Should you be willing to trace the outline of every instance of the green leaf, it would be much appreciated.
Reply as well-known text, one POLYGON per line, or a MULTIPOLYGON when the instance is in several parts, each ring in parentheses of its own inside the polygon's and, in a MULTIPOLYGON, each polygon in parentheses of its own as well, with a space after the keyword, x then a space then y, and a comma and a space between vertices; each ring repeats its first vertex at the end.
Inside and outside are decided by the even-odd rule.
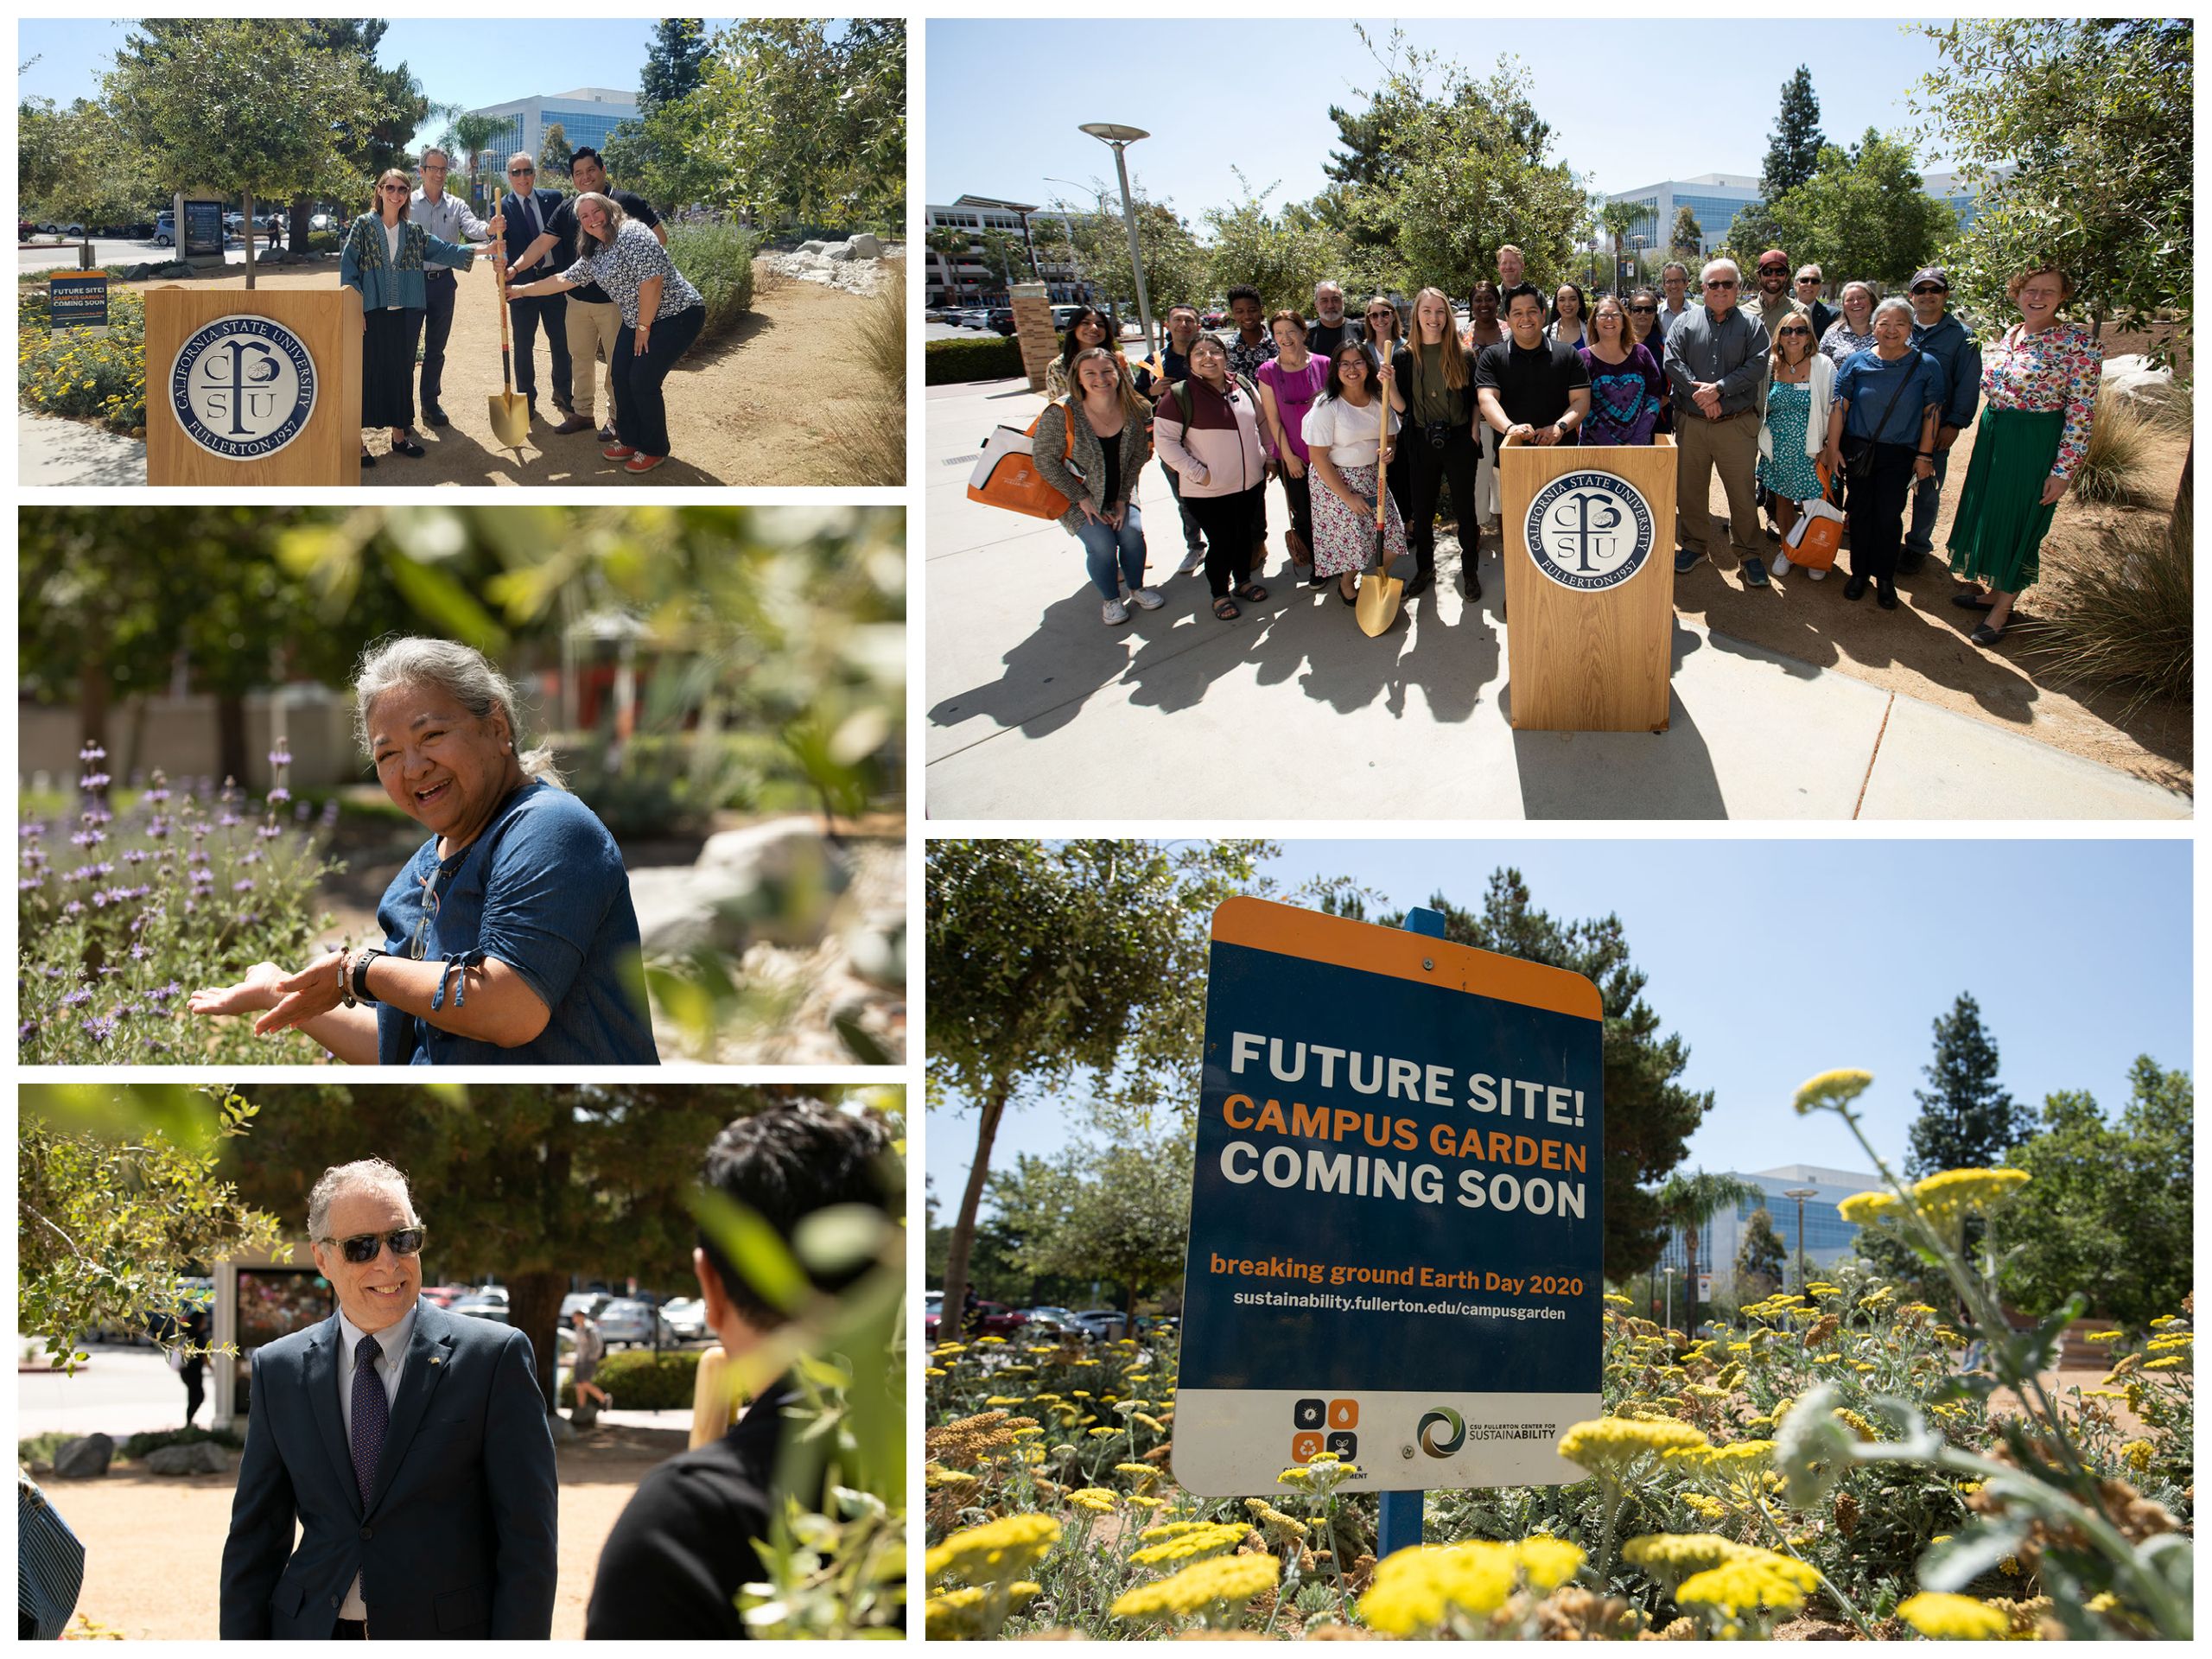
POLYGON ((785 1314, 797 1313, 810 1292, 809 1283, 781 1237, 759 1213, 713 1189, 701 1188, 691 1195, 692 1208, 702 1228, 711 1236, 754 1292, 772 1306, 785 1314))

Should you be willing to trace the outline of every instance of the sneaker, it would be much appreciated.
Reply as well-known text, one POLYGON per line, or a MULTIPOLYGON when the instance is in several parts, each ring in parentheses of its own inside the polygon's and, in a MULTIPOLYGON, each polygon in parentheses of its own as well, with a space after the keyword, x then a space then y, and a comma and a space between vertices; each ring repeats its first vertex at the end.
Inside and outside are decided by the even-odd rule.
POLYGON ((1685 547, 1677 550, 1675 559, 1675 568, 1677 574, 1686 573, 1694 569, 1703 556, 1701 550, 1685 547))
POLYGON ((1130 600, 1140 608, 1149 611, 1160 608, 1164 602, 1164 598, 1155 588, 1145 587, 1137 589, 1129 595, 1130 600))
POLYGON ((646 473, 656 468, 665 461, 667 457, 636 453, 626 462, 625 472, 636 474, 646 473))
POLYGON ((1809 568, 1806 572, 1813 582, 1824 581, 1828 573, 1827 569, 1817 568, 1809 568))
POLYGON ((1774 556, 1771 567, 1772 575, 1785 576, 1794 566, 1786 551, 1777 551, 1774 556))
POLYGON ((1747 588, 1764 588, 1769 585, 1768 573, 1762 560, 1756 554, 1743 556, 1739 568, 1747 588))
POLYGON ((1102 607, 1102 620, 1104 624, 1109 626, 1122 624, 1128 620, 1129 612, 1119 598, 1103 601, 1102 607))
POLYGON ((1190 550, 1174 573, 1178 575, 1189 575, 1196 573, 1202 569, 1205 558, 1203 547, 1190 550))
POLYGON ((639 453, 633 448, 618 442, 602 448, 603 457, 611 460, 626 461, 639 453))

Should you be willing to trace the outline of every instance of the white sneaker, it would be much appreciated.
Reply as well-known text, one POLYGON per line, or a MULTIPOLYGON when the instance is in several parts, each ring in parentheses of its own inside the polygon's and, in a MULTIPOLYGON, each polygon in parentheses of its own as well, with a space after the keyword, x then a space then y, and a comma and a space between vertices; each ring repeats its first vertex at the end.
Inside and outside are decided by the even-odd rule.
POLYGON ((1770 568, 1771 573, 1777 575, 1785 575, 1793 568, 1786 551, 1777 550, 1771 560, 1770 568))
POLYGON ((1808 568, 1807 573, 1812 581, 1818 582, 1824 580, 1828 573, 1826 569, 1816 568, 1808 568))
POLYGON ((1176 575, 1192 575, 1202 569, 1205 558, 1204 550, 1200 549, 1188 552, 1178 568, 1176 575))
POLYGON ((1159 609, 1164 603, 1163 596, 1154 588, 1146 587, 1136 590, 1129 595, 1130 600, 1138 607, 1147 611, 1159 609))
POLYGON ((1119 598, 1104 601, 1102 607, 1102 620, 1104 624, 1109 626, 1121 624, 1128 620, 1128 611, 1119 598))

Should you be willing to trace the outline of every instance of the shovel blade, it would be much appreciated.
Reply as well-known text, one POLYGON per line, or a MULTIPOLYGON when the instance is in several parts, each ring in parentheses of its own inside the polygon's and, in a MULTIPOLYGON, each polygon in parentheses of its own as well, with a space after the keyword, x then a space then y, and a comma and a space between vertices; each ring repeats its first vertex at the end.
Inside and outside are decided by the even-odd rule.
POLYGON ((529 404, 525 395, 503 392, 489 396, 488 410, 490 425, 496 441, 503 447, 519 448, 527 445, 529 428, 529 404))
POLYGON ((1359 627, 1370 637, 1378 637, 1389 629, 1398 613, 1405 582, 1378 573, 1362 579, 1356 600, 1356 616, 1359 627))

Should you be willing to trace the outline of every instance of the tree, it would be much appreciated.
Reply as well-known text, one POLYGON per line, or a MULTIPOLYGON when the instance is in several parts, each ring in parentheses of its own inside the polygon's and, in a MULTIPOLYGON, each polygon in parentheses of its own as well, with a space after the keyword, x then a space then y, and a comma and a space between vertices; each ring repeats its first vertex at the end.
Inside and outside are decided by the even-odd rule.
POLYGON ((1760 1300, 1782 1287, 1787 1277, 1788 1255, 1768 1210, 1762 1205, 1746 1219, 1735 1265, 1738 1300, 1760 1300))
MULTIPOLYGON (((361 186, 391 167, 410 168, 415 161, 407 149, 414 134, 433 111, 430 103, 404 61, 388 69, 376 63, 376 51, 389 26, 381 19, 308 19, 307 37, 318 48, 353 60, 370 92, 371 118, 366 127, 337 132, 337 142, 361 186)), ((306 246, 315 201, 312 194, 300 194, 290 201, 290 245, 296 250, 306 246)))
POLYGON ((1642 219, 1645 210, 1637 203, 1624 201, 1609 201, 1599 205, 1598 211, 1598 223, 1610 240, 1613 256, 1613 275, 1611 287, 1618 293, 1630 284, 1621 275, 1626 237, 1642 219))
MULTIPOLYGON (((1763 1201, 1764 1190, 1732 1174, 1698 1171, 1671 1175, 1655 1197, 1662 1215, 1682 1233, 1685 1255, 1684 1331, 1694 1334, 1698 1325, 1699 1240, 1701 1232, 1720 1210, 1745 1202, 1763 1201)), ((1611 1162, 1611 1106, 1608 1101, 1608 1159, 1611 1162)), ((1616 1275, 1609 1265, 1605 1277, 1617 1282, 1629 1275, 1616 1275)))
POLYGON ((1065 1279, 1103 1279, 1122 1285, 1125 1313, 1133 1325, 1138 1302, 1151 1289, 1179 1282, 1188 1240, 1193 1142, 1180 1128, 1146 1140, 1070 1151, 1057 1163, 1024 1157, 1014 1181, 993 1180, 1001 1230, 1016 1241, 1017 1262, 1032 1274, 1055 1274, 1065 1279))
POLYGON ((711 49, 701 19, 659 19, 639 80, 638 104, 641 116, 649 116, 661 106, 683 101, 702 83, 711 49))
MULTIPOLYGON (((1799 262, 1819 262, 1827 269, 1897 288, 1904 286, 1915 270, 1929 263, 1955 231, 1955 217, 1948 204, 1927 195, 1907 146, 1870 129, 1849 152, 1830 146, 1822 149, 1818 168, 1808 181, 1765 204, 1760 246, 1782 245, 1799 262)), ((1732 230, 1732 241, 1748 252, 1755 250, 1732 230)))
POLYGON ((1230 207, 1210 209, 1206 216, 1213 230, 1210 262, 1211 285, 1217 291, 1244 283, 1260 291, 1264 311, 1286 307, 1304 311, 1319 281, 1342 275, 1347 250, 1343 237, 1305 208, 1294 204, 1272 214, 1264 205, 1274 185, 1255 194, 1241 171, 1234 168, 1245 199, 1230 207))
MULTIPOLYGON (((1132 201, 1148 294, 1156 319, 1173 302, 1198 302, 1210 283, 1209 257, 1185 221, 1168 207, 1147 200, 1140 188, 1133 187, 1132 201)), ((1079 276, 1097 295, 1133 306, 1136 290, 1129 257, 1127 226, 1121 214, 1106 207, 1102 185, 1096 206, 1083 210, 1060 200, 1052 205, 1065 216, 1079 276)))
POLYGON ((941 275, 941 284, 948 298, 957 299, 961 283, 957 262, 970 251, 974 239, 969 232, 957 227, 937 226, 928 231, 925 238, 925 245, 937 257, 941 275))
MULTIPOLYGON (((1620 1284, 1658 1261, 1667 1219, 1656 1197, 1641 1185, 1665 1178, 1685 1156, 1687 1140, 1710 1108, 1713 1095, 1686 1090, 1676 1081, 1688 1065, 1690 1052, 1677 1035, 1659 1036, 1659 1017, 1640 996, 1647 976, 1633 964, 1618 918, 1564 923, 1532 906, 1529 889, 1516 868, 1493 873, 1480 912, 1464 910, 1439 893, 1429 901, 1445 918, 1447 939, 1582 974, 1597 984, 1602 1001, 1605 1156, 1603 1161, 1604 1277, 1620 1284)), ((1383 925, 1402 925, 1400 914, 1381 918, 1383 925)))
POLYGON ((1669 242, 1669 252, 1679 259, 1692 260, 1699 258, 1703 250, 1702 233, 1694 210, 1685 204, 1678 209, 1669 242))
POLYGON ((983 230, 975 242, 976 256, 989 273, 996 276, 1001 287, 1010 289, 1013 284, 1024 279, 1029 252, 1022 238, 1013 232, 995 228, 983 230))
POLYGON ((2009 1149, 2025 1137, 2033 1122, 2030 1114, 1999 1084, 1999 1049, 1981 1023, 1978 1005, 1970 994, 1961 993, 1949 1012, 1934 1020, 1935 1054, 1923 1071, 1931 1088, 1914 1090, 1922 1112, 1910 1128, 1907 1174, 1916 1179, 1948 1169, 1994 1166, 2006 1162, 2009 1149))
POLYGON ((2046 1097, 2038 1130, 2013 1149, 2012 1166, 2028 1172, 2031 1179, 1995 1215, 1992 1225, 2002 1290, 2024 1313, 2046 1317, 2078 1290, 2091 1297, 2093 1310, 2141 1332, 2155 1318, 2176 1313, 2193 1287, 2193 1088, 2187 1072, 2164 1071, 2144 1055, 2130 1068, 2131 1097, 2116 1123, 2107 1118, 2087 1092, 2063 1091, 2046 1097))
POLYGON ((80 99, 67 111, 58 111, 48 99, 25 100, 18 108, 19 197, 23 213, 85 225, 87 250, 95 227, 138 219, 148 199, 158 189, 153 163, 105 107, 80 99))
POLYGON ((931 1031, 928 1072, 931 1109, 977 1111, 976 1144, 949 1244, 943 1287, 946 1307, 960 1306, 994 1142, 1008 1106, 1023 1093, 1065 1086, 1078 1068, 1114 1077, 1123 1100, 1141 1111, 1196 1053, 1210 913, 1221 899, 1249 887, 1265 842, 1217 841, 1173 848, 1146 841, 1080 840, 1052 845, 1020 840, 931 841, 925 865, 926 976, 931 1031))
POLYGON ((573 150, 568 141, 563 124, 556 122, 548 124, 542 142, 539 163, 543 173, 565 175, 569 172, 573 157, 573 150))
POLYGON ((1763 200, 1770 203, 1808 182, 1815 174, 1827 143, 1820 127, 1820 107, 1808 68, 1802 64, 1782 89, 1780 105, 1758 185, 1763 200))
POLYGON ((505 128, 505 123, 490 116, 452 109, 440 143, 462 168, 464 182, 463 195, 480 214, 488 210, 488 198, 480 182, 485 175, 487 148, 505 128))

